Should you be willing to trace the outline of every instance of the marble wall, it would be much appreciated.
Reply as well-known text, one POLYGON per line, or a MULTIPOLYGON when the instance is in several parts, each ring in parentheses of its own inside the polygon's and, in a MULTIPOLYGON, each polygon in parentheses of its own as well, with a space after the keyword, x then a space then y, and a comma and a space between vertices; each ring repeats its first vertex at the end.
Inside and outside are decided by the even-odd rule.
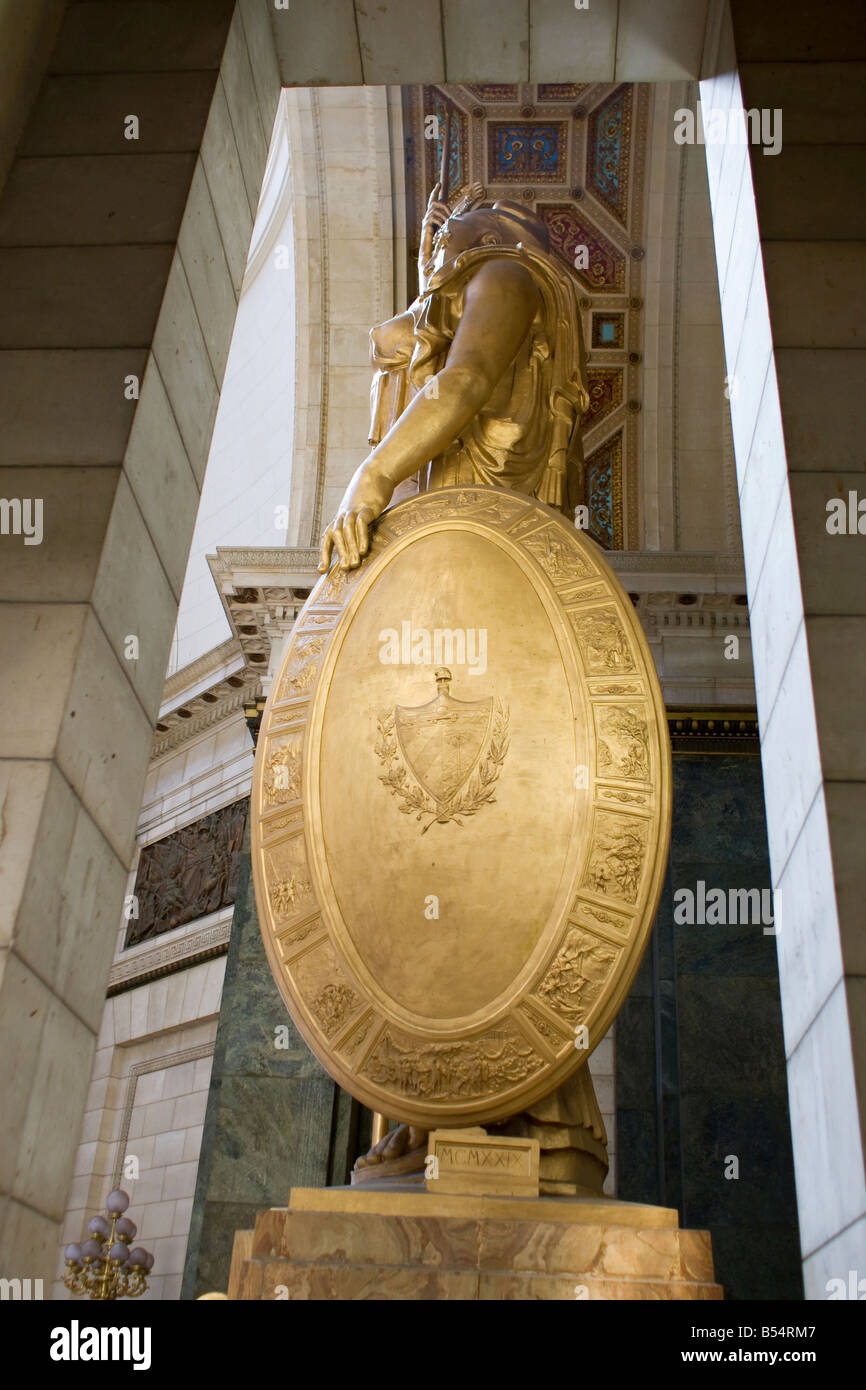
MULTIPOLYGON (((62 1233, 62 1244, 83 1239, 88 1219, 102 1209, 108 1192, 118 1185, 131 1197, 128 1214, 138 1227, 137 1241, 156 1256, 145 1299, 177 1299, 189 1227, 225 963, 222 957, 109 997, 103 1014, 62 1233)), ((64 1261, 60 1257, 52 1297, 63 1299, 71 1297, 60 1281, 64 1261)))
MULTIPOLYGON (((130 948, 125 945, 129 924, 124 913, 117 925, 115 953, 97 1043, 62 1231, 62 1243, 80 1240, 88 1218, 100 1209, 111 1186, 120 1185, 131 1197, 130 1215, 139 1227, 138 1240, 156 1256, 146 1298, 178 1299, 186 1250, 225 967, 225 952, 233 911, 230 905, 130 948)), ((160 840, 178 828, 248 796, 254 746, 241 711, 152 761, 138 825, 138 847, 160 840)), ((138 849, 126 885, 127 898, 135 891, 138 849)), ((59 1279, 63 1261, 59 1262, 52 1297, 69 1297, 59 1279)), ((175 677, 172 690, 185 678, 175 677)))
POLYGON ((193 1298, 206 1291, 226 1291, 234 1231, 253 1227, 257 1210, 286 1204, 291 1186, 321 1186, 346 1182, 353 1160, 369 1140, 369 1111, 363 1124, 359 1106, 324 1071, 293 1026, 267 963, 257 917, 251 873, 248 830, 245 843, 223 993, 183 1285, 182 1297, 193 1298))
POLYGON ((866 206, 863 173, 862 77, 866 40, 860 7, 829 0, 820 13, 771 0, 759 7, 737 0, 715 6, 717 23, 705 54, 709 76, 699 85, 703 104, 727 113, 752 108, 780 113, 782 148, 776 155, 733 141, 706 145, 727 366, 738 387, 731 404, 762 746, 772 878, 784 912, 778 947, 806 1297, 826 1298, 827 1281, 866 1267, 866 954, 864 947, 862 826, 866 809, 866 767, 861 711, 866 627, 864 540, 857 530, 836 536, 828 527, 828 501, 862 495, 863 390, 862 305, 866 288, 866 206))
POLYGON ((683 1226, 711 1231, 717 1277, 729 1299, 802 1298, 796 1206, 775 936, 764 933, 764 924, 717 925, 675 921, 675 893, 682 888, 770 889, 770 874, 760 762, 752 757, 679 755, 674 758, 673 829, 669 864, 651 944, 617 1024, 618 1198, 677 1207, 683 1226))

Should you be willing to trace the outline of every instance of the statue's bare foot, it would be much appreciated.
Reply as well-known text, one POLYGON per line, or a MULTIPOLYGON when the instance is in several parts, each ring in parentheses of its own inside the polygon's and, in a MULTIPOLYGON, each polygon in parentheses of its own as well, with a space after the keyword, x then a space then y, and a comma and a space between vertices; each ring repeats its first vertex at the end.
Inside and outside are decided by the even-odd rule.
POLYGON ((365 1155, 358 1158, 354 1167, 353 1182, 374 1177, 394 1176, 423 1170, 427 1147, 427 1131, 412 1125, 400 1124, 386 1135, 365 1155))

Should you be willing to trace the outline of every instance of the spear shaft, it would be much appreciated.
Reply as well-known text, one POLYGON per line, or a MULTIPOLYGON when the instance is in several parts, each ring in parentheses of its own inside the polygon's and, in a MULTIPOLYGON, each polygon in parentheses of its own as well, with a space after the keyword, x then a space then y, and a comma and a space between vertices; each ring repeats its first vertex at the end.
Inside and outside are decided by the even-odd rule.
POLYGON ((451 136, 451 125, 450 112, 446 110, 444 121, 439 179, 440 185, 440 201, 447 203, 450 185, 450 158, 451 136))

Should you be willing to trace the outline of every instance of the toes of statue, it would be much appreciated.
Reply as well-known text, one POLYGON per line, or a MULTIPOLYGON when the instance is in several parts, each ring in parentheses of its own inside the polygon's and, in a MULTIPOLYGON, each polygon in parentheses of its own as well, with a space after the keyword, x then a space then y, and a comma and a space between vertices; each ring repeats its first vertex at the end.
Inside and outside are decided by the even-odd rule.
POLYGON ((357 1159, 354 1166, 355 1170, 360 1170, 400 1158, 426 1145, 428 1131, 405 1124, 399 1124, 395 1129, 389 1132, 366 1154, 357 1159))
POLYGON ((388 1134, 384 1151, 384 1158, 391 1159, 400 1157, 407 1151, 409 1132, 409 1126, 401 1124, 388 1134))

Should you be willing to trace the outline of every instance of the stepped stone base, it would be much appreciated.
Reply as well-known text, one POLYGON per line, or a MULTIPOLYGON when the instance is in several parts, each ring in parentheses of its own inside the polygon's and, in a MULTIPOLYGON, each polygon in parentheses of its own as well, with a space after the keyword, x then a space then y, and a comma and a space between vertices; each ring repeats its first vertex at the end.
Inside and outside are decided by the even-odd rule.
POLYGON ((228 1297, 237 1300, 535 1300, 722 1299, 722 1287, 715 1283, 709 1232, 679 1230, 677 1211, 599 1198, 520 1198, 432 1194, 414 1184, 384 1183, 342 1188, 292 1189, 288 1206, 258 1213, 254 1231, 236 1232, 228 1297))

